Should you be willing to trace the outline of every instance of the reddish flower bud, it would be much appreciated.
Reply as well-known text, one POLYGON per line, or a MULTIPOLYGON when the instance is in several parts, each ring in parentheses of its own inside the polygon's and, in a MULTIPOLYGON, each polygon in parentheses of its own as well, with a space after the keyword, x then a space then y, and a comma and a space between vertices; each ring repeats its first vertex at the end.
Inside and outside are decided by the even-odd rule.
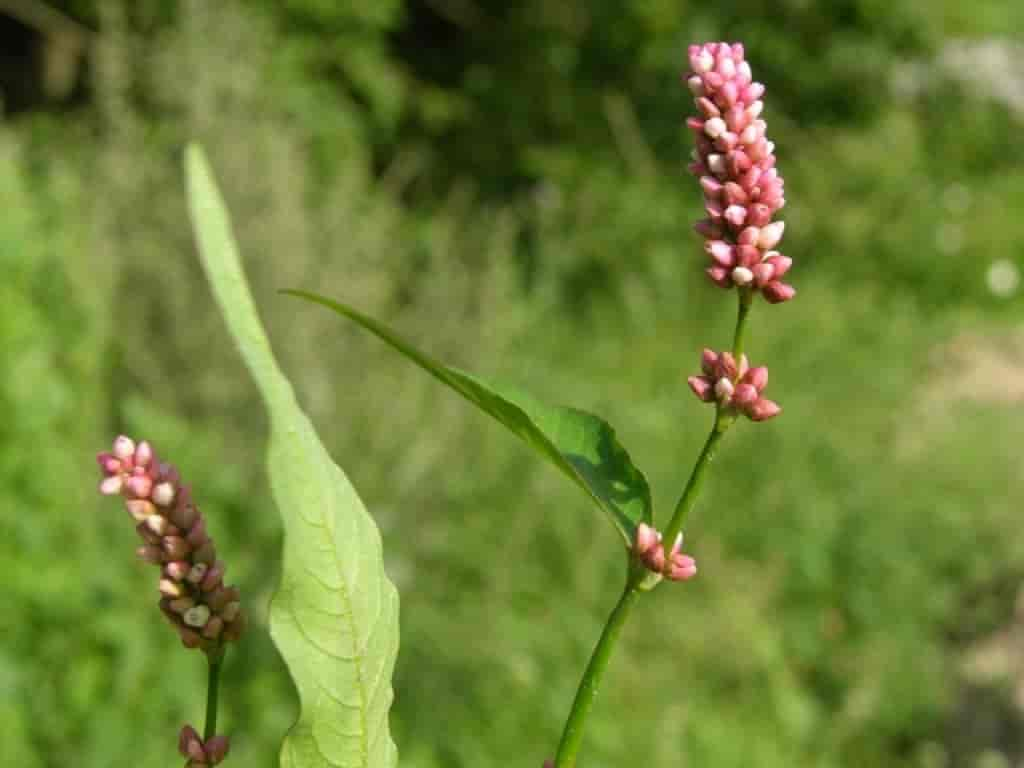
POLYGON ((762 291, 767 301, 773 304, 781 303, 792 299, 796 294, 795 289, 789 285, 774 280, 763 287, 762 291))
POLYGON ((781 411, 781 407, 773 401, 767 399, 761 398, 750 407, 747 414, 752 421, 764 421, 778 415, 781 411))
POLYGON ((205 750, 208 761, 211 766, 216 765, 223 761, 229 750, 229 742, 227 737, 220 735, 215 735, 208 740, 205 745, 205 750))
POLYGON ((186 561, 180 560, 170 562, 164 567, 164 572, 167 577, 177 581, 182 581, 189 573, 192 566, 186 561))
POLYGON ((704 402, 710 402, 714 400, 715 395, 713 382, 706 376, 690 376, 687 380, 689 386, 697 397, 704 402))
POLYGON ((182 727, 179 738, 179 751, 182 756, 187 758, 200 760, 205 759, 205 754, 203 748, 202 740, 197 731, 191 725, 186 725, 182 727))

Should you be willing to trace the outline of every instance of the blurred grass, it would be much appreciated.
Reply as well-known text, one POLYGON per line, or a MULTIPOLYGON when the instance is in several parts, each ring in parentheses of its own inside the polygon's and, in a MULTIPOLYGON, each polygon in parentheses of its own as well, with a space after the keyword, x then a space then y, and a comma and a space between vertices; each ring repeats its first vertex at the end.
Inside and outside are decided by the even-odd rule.
MULTIPOLYGON (((444 361, 528 387, 546 399, 596 410, 611 421, 651 481, 664 520, 712 418, 684 387, 702 345, 724 345, 734 320, 732 301, 700 276, 696 185, 680 172, 687 137, 662 129, 682 111, 646 114, 651 98, 611 97, 606 151, 583 142, 531 149, 528 193, 495 200, 490 178, 463 177, 423 199, 434 156, 413 140, 380 159, 365 134, 388 114, 390 69, 375 99, 326 102, 302 50, 275 45, 284 31, 242 6, 187 2, 157 36, 143 39, 117 3, 103 4, 93 103, 85 117, 36 116, 0 126, 0 345, 5 373, 0 379, 0 571, 7 589, 0 624, 0 723, 7 763, 28 766, 168 765, 179 724, 202 717, 201 659, 181 652, 157 613, 147 570, 132 560, 132 530, 115 506, 96 499, 94 454, 118 431, 145 435, 189 477, 256 621, 227 666, 223 719, 237 765, 270 766, 295 709, 290 685, 265 633, 265 605, 275 582, 279 529, 261 468, 266 430, 256 396, 203 285, 184 212, 178 153, 187 137, 204 141, 227 192, 257 300, 280 357, 332 453, 349 474, 383 529, 389 570, 402 594, 402 638, 393 721, 403 764, 415 768, 537 764, 552 752, 576 682, 622 577, 615 535, 566 483, 500 430, 365 335, 275 290, 301 286, 339 297, 390 323, 444 361)), ((634 615, 594 713, 584 759, 593 768, 633 764, 735 766, 973 766, 987 750, 1021 760, 1012 669, 965 708, 964 653, 1012 624, 1024 567, 1021 456, 1022 302, 993 295, 986 272, 999 259, 1024 268, 1024 144, 1013 108, 934 69, 907 92, 874 80, 849 118, 812 120, 816 97, 796 102, 813 77, 819 95, 860 69, 834 37, 822 72, 810 71, 795 47, 769 48, 785 31, 756 14, 743 22, 756 68, 782 80, 767 112, 789 190, 787 249, 796 259, 797 302, 756 311, 749 347, 754 362, 771 364, 770 394, 786 408, 780 420, 730 433, 687 537, 702 574, 684 589, 660 590, 634 615)), ((879 77, 890 77, 914 55, 926 64, 960 22, 954 5, 906 3, 861 11, 890 22, 864 37, 879 77), (908 24, 923 36, 917 48, 896 42, 908 24)), ((686 26, 676 12, 649 7, 653 52, 670 50, 674 68, 690 35, 728 32, 733 3, 686 26)), ((1018 11, 985 2, 965 34, 988 35, 1018 11)), ((786 13, 816 30, 822 25, 789 2, 786 13)), ((571 76, 551 89, 585 88, 571 76)))

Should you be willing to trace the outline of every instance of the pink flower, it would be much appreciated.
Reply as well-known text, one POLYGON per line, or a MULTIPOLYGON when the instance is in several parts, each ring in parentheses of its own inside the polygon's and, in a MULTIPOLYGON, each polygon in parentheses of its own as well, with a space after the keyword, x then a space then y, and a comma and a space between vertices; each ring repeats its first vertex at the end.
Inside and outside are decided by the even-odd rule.
POLYGON ((697 572, 696 561, 691 556, 680 553, 683 540, 681 532, 667 556, 662 545, 662 536, 656 529, 642 522, 637 528, 633 551, 636 557, 652 572, 661 574, 670 580, 679 581, 687 580, 695 576, 697 572))
POLYGON ((700 179, 707 217, 697 223, 696 229, 706 240, 705 248, 713 263, 706 271, 710 279, 723 288, 737 287, 760 291, 771 304, 793 299, 795 288, 780 281, 793 261, 774 250, 782 238, 785 222, 773 220, 774 214, 785 205, 784 182, 775 167, 774 144, 766 138, 766 123, 762 118, 764 86, 754 81, 741 44, 709 43, 689 46, 690 71, 685 76, 699 115, 686 121, 695 135, 696 147, 689 170, 700 179))
POLYGON ((125 498, 125 508, 136 523, 136 530, 143 542, 136 552, 140 559, 160 567, 161 573, 158 583, 161 610, 177 631, 185 646, 215 653, 225 642, 238 639, 247 623, 240 608, 238 588, 223 585, 225 566, 217 557, 213 540, 208 535, 204 518, 192 499, 188 487, 182 485, 176 467, 159 461, 148 441, 136 442, 121 435, 115 440, 111 451, 99 454, 97 458, 103 475, 99 491, 106 495, 119 495, 125 498))
POLYGON ((768 371, 766 367, 750 367, 745 354, 737 362, 730 352, 717 353, 706 348, 702 354, 702 374, 688 378, 690 389, 704 402, 716 402, 722 408, 733 408, 755 421, 764 421, 779 414, 782 410, 776 403, 761 396, 768 382, 768 371))

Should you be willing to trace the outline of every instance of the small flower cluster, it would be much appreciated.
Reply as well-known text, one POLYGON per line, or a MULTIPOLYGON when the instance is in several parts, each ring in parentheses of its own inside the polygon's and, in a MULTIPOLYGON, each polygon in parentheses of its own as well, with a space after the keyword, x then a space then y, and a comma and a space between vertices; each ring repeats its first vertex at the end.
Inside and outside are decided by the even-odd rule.
POLYGON ((689 46, 690 71, 685 77, 700 115, 686 120, 697 141, 689 171, 699 178, 704 195, 707 218, 697 222, 696 229, 705 239, 705 248, 713 263, 706 271, 711 280, 723 288, 739 287, 760 291, 771 304, 793 299, 795 288, 780 281, 793 262, 776 250, 785 228, 784 221, 772 221, 774 214, 785 205, 784 181, 775 168, 774 143, 765 139, 766 123, 762 118, 764 85, 754 81, 742 44, 709 43, 689 46))
POLYGON ((205 522, 187 487, 181 485, 178 471, 171 465, 160 461, 147 441, 137 443, 121 435, 113 443, 112 451, 100 453, 97 458, 104 476, 99 486, 101 494, 124 496, 126 509, 137 524, 136 529, 144 544, 136 551, 140 558, 161 568, 159 607, 177 631, 184 645, 189 648, 199 648, 210 654, 217 653, 225 642, 237 640, 245 627, 245 617, 241 610, 239 589, 224 585, 225 565, 217 557, 213 540, 207 534, 205 522))
POLYGON ((717 353, 709 349, 703 349, 701 364, 703 375, 689 377, 688 385, 702 402, 716 402, 721 408, 732 407, 754 421, 764 421, 779 414, 782 410, 777 403, 762 396, 768 380, 768 369, 762 366, 750 368, 746 355, 741 355, 738 363, 730 352, 717 353))
POLYGON ((213 736, 204 743, 199 734, 191 725, 184 725, 181 731, 179 739, 179 752, 189 760, 185 768, 197 768, 201 766, 215 766, 222 762, 228 753, 229 745, 227 737, 223 736, 213 736))
POLYGON ((681 553, 683 538, 681 532, 677 537, 671 550, 666 554, 662 541, 662 535, 654 528, 642 522, 637 528, 634 546, 634 553, 647 569, 674 581, 685 581, 695 576, 697 572, 696 561, 690 556, 681 553))

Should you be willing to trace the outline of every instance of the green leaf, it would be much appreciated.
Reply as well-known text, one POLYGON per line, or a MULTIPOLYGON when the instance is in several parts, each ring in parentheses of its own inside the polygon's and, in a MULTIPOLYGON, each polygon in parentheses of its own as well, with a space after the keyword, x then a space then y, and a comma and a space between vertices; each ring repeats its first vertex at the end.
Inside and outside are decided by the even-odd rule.
POLYGON ((553 464, 589 495, 594 503, 606 513, 628 545, 633 541, 635 528, 641 522, 652 523, 652 506, 649 486, 642 472, 634 466, 627 452, 617 440, 613 428, 597 416, 578 409, 545 405, 526 394, 508 387, 491 384, 471 375, 435 361, 379 323, 348 306, 310 292, 286 289, 285 293, 323 305, 352 320, 380 338, 429 373, 501 423, 553 464))
POLYGON ((397 765, 397 752, 388 730, 388 712, 393 698, 391 679, 398 646, 398 600, 396 590, 384 573, 380 533, 345 475, 332 461, 296 400, 292 387, 277 365, 244 277, 225 206, 200 147, 190 145, 185 156, 189 205, 204 268, 229 328, 261 392, 270 417, 271 433, 268 459, 271 487, 284 523, 285 534, 281 584, 270 606, 270 630, 298 690, 301 707, 299 718, 284 740, 280 764, 286 768, 388 768, 397 765))

